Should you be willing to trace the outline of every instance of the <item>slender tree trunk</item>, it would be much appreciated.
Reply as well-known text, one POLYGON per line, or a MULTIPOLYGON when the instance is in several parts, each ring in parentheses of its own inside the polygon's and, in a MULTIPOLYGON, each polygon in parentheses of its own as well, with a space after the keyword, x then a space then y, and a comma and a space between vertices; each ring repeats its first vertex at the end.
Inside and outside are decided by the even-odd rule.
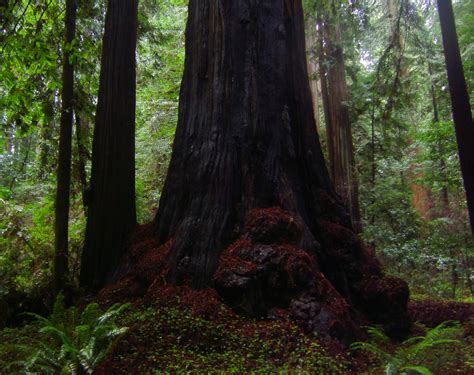
POLYGON ((320 125, 319 88, 318 71, 317 67, 318 61, 318 57, 316 52, 317 44, 316 20, 312 17, 309 17, 307 21, 306 30, 306 46, 308 50, 307 59, 308 71, 311 91, 313 103, 313 107, 315 118, 316 127, 319 134, 320 125))
POLYGON ((441 157, 439 166, 442 177, 442 180, 443 186, 441 190, 442 212, 441 211, 442 216, 446 217, 450 215, 450 209, 449 196, 448 183, 449 183, 447 170, 446 163, 443 157, 442 159, 441 157))
POLYGON ((450 0, 438 0, 438 8, 442 33, 450 93, 451 97, 453 117, 457 139, 459 156, 466 194, 467 202, 471 225, 471 231, 474 237, 474 131, 474 127, 470 105, 470 102, 465 79, 463 69, 456 30, 452 5, 450 0))
MULTIPOLYGON (((431 205, 430 192, 422 185, 418 184, 416 180, 423 177, 423 170, 418 170, 419 165, 415 164, 411 164, 409 168, 411 180, 410 189, 412 193, 412 206, 418 213, 422 219, 427 220, 431 220, 431 205)), ((414 151, 415 155, 420 152, 419 146, 414 151)))
POLYGON ((81 285, 92 290, 102 287, 114 271, 123 253, 129 233, 136 224, 135 189, 135 115, 136 81, 135 60, 138 0, 109 0, 107 11, 104 36, 99 94, 94 134, 89 206, 85 241, 80 278, 81 285))
MULTIPOLYGON (((326 133, 327 139, 332 139, 332 129, 335 127, 332 123, 331 110, 329 102, 328 74, 326 69, 327 65, 326 49, 324 44, 325 36, 323 30, 323 22, 322 18, 318 15, 317 21, 319 26, 319 34, 318 41, 319 43, 318 60, 320 74, 321 88, 321 92, 324 114, 326 133)), ((328 142, 327 146, 329 155, 334 155, 333 142, 328 142)))
POLYGON ((77 153, 77 171, 81 185, 82 194, 84 211, 85 211, 87 215, 87 207, 88 203, 87 198, 87 189, 88 185, 86 168, 87 156, 87 150, 85 141, 87 133, 87 124, 84 123, 82 113, 76 111, 76 131, 77 153))
POLYGON ((53 142, 55 126, 54 116, 55 116, 54 102, 52 99, 55 93, 51 92, 45 98, 42 106, 44 118, 42 122, 39 137, 38 166, 38 170, 37 175, 40 180, 42 180, 49 175, 52 169, 51 156, 51 145, 53 142))
POLYGON ((60 127, 60 131, 56 197, 55 206, 55 246, 54 279, 56 292, 63 290, 66 284, 68 275, 68 230, 70 198, 71 164, 72 137, 74 102, 74 67, 70 60, 71 54, 71 44, 75 36, 77 5, 76 0, 68 0, 66 3, 65 26, 65 32, 63 52, 63 69, 62 106, 60 127))
POLYGON ((328 67, 325 71, 326 81, 327 98, 324 102, 327 107, 326 113, 326 124, 329 155, 330 174, 337 192, 349 209, 353 227, 356 232, 361 232, 361 220, 359 202, 357 171, 355 165, 351 125, 348 108, 346 104, 348 97, 345 75, 345 67, 342 46, 341 24, 336 21, 335 26, 329 22, 322 23, 323 36, 325 41, 323 57, 325 58, 322 64, 328 67))
POLYGON ((166 268, 168 281, 176 283, 188 282, 197 288, 213 285, 229 303, 237 308, 244 305, 261 316, 274 306, 293 306, 297 316, 306 321, 308 329, 315 331, 321 326, 332 335, 346 336, 351 330, 341 317, 349 306, 370 312, 372 318, 390 324, 393 332, 403 333, 407 327, 405 310, 408 293, 403 282, 385 279, 375 259, 364 250, 350 229, 350 216, 335 192, 326 168, 316 129, 307 70, 302 0, 247 1, 223 0, 190 0, 186 39, 186 59, 180 97, 179 118, 171 161, 155 222, 155 230, 160 243, 169 243, 170 251, 166 268), (276 271, 268 260, 280 257, 288 259, 287 268, 276 271), (294 289, 285 287, 295 278, 300 279, 303 286, 294 289), (313 262, 319 265, 307 273, 298 268, 313 262), (236 268, 225 261, 239 257, 236 268), (261 264, 258 268, 247 267, 251 261, 261 264), (301 254, 299 266, 290 261, 301 254), (299 306, 309 306, 307 314, 299 306), (302 230, 294 230, 296 224, 302 230))
POLYGON ((431 84, 430 89, 432 100, 433 118, 433 122, 437 123, 440 121, 439 117, 439 113, 436 95, 436 91, 432 64, 428 61, 428 72, 431 80, 431 84))

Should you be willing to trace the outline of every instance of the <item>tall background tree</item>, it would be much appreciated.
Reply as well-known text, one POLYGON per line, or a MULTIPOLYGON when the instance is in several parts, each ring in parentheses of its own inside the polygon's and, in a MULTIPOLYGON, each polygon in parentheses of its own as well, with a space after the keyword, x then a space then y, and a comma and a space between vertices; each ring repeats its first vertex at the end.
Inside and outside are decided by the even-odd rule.
POLYGON ((74 47, 73 42, 75 37, 77 6, 76 0, 68 0, 66 4, 64 45, 62 51, 63 66, 62 85, 62 102, 60 128, 59 148, 57 178, 57 189, 55 205, 55 248, 54 279, 56 291, 63 290, 67 281, 69 270, 68 243, 69 213, 70 204, 71 172, 72 144, 72 138, 74 115, 74 72, 73 57, 74 47))
POLYGON ((474 154, 472 151, 474 147, 474 128, 468 91, 463 68, 457 35, 456 28, 451 0, 437 0, 444 47, 449 85, 451 97, 453 116, 459 153, 460 162, 466 194, 469 213, 471 224, 471 230, 474 237, 474 154))
POLYGON ((108 2, 103 44, 100 84, 96 117, 96 125, 94 131, 91 180, 88 193, 89 201, 85 242, 82 258, 80 280, 81 285, 89 289, 96 289, 103 286, 120 259, 127 242, 127 236, 136 224, 135 187, 135 129, 136 69, 135 55, 137 36, 137 17, 138 1, 122 0, 108 2))
POLYGON ((325 116, 329 169, 330 175, 336 190, 349 210, 353 227, 356 232, 360 232, 362 228, 360 209, 359 205, 358 180, 357 168, 355 163, 351 121, 348 104, 349 96, 347 88, 342 36, 344 26, 341 21, 341 8, 339 0, 328 2, 316 2, 315 10, 318 19, 319 41, 319 64, 322 86, 322 96, 325 116))

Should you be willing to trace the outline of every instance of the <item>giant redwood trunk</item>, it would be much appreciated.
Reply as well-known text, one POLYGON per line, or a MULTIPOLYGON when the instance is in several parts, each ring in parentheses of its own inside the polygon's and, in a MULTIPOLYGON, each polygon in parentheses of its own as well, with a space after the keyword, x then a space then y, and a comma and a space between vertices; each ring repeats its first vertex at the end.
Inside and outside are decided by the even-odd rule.
MULTIPOLYGON (((196 288, 211 286, 236 310, 256 316, 271 316, 280 308, 286 309, 308 330, 343 339, 354 333, 354 322, 363 316, 385 324, 389 331, 401 333, 408 327, 405 313, 408 291, 403 281, 384 276, 376 260, 351 231, 350 216, 334 191, 321 150, 316 130, 305 56, 304 26, 301 0, 244 1, 224 0, 190 0, 186 39, 186 60, 180 98, 180 110, 171 163, 154 225, 159 241, 170 248, 166 264, 167 282, 190 283, 196 288)), ((141 266, 148 267, 148 261, 141 266)))
POLYGON ((94 290, 104 285, 107 279, 116 267, 122 255, 129 232, 136 224, 135 189, 135 101, 136 83, 135 60, 138 0, 109 0, 108 5, 103 42, 103 50, 99 93, 94 134, 89 204, 85 242, 82 259, 80 281, 82 286, 94 290))

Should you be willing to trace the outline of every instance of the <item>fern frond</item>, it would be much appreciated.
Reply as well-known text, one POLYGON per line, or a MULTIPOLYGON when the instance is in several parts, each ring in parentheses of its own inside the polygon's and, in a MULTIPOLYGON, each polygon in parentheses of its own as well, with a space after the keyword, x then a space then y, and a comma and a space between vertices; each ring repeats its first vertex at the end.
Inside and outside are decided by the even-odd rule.
POLYGON ((99 309, 99 305, 96 303, 90 303, 84 310, 81 316, 81 323, 84 325, 89 325, 93 326, 97 321, 101 313, 99 309))
POLYGON ((423 339, 416 344, 412 346, 408 353, 408 358, 417 358, 419 354, 435 346, 454 344, 459 344, 459 340, 453 339, 460 333, 461 327, 460 322, 451 321, 447 321, 442 323, 436 327, 428 331, 423 339))
POLYGON ((36 321, 44 325, 53 326, 55 326, 54 325, 53 321, 38 314, 34 313, 25 313, 26 316, 31 316, 29 317, 35 318, 36 321))
POLYGON ((38 332, 48 336, 48 341, 34 340, 31 345, 17 345, 17 351, 25 355, 25 360, 12 363, 10 367, 19 366, 25 369, 27 373, 56 374, 75 374, 84 369, 88 374, 92 374, 96 365, 104 359, 114 339, 127 331, 128 327, 119 327, 114 321, 129 305, 121 305, 117 304, 108 309, 105 313, 101 312, 98 304, 94 303, 88 305, 80 315, 76 307, 65 309, 63 296, 58 295, 50 318, 43 317, 37 314, 29 313, 39 324, 38 332))
POLYGON ((106 337, 110 338, 114 338, 123 334, 128 331, 129 328, 127 327, 121 327, 119 328, 115 328, 111 330, 107 333, 106 337))
POLYGON ((56 298, 50 320, 52 325, 58 326, 62 324, 63 323, 66 310, 64 293, 60 292, 56 297, 56 298))
POLYGON ((90 342, 84 347, 80 350, 79 354, 79 358, 81 366, 85 369, 87 373, 92 374, 94 367, 95 357, 97 357, 97 354, 95 353, 96 349, 96 340, 95 338, 91 338, 90 342))
POLYGON ((375 345, 370 343, 364 342, 357 342, 350 345, 350 349, 353 350, 363 350, 371 353, 376 355, 379 359, 385 362, 387 362, 391 360, 392 359, 392 355, 386 352, 375 345))
POLYGON ((131 305, 129 304, 121 304, 123 305, 117 304, 115 304, 109 308, 106 312, 97 319, 97 323, 99 324, 103 324, 106 322, 119 315, 126 309, 131 305))
POLYGON ((65 332, 64 332, 53 326, 45 326, 39 330, 40 333, 49 334, 54 337, 58 338, 62 344, 65 344, 69 346, 73 346, 73 345, 70 339, 65 332))
POLYGON ((459 322, 455 321, 445 321, 427 332, 426 337, 427 340, 434 340, 457 336, 456 335, 462 330, 462 326, 459 322))
POLYGON ((75 328, 75 342, 78 347, 83 347, 90 339, 94 332, 94 330, 93 326, 87 324, 83 324, 78 326, 75 328))
POLYGON ((425 338, 424 336, 417 336, 408 339, 403 342, 403 345, 406 346, 410 346, 412 345, 417 344, 422 341, 426 339, 425 338))
POLYGON ((367 330, 368 335, 369 333, 370 341, 373 341, 383 343, 388 343, 390 342, 390 338, 385 334, 381 328, 377 327, 368 327, 367 330))
POLYGON ((421 366, 405 366, 400 369, 402 371, 410 370, 408 371, 414 371, 419 374, 424 375, 432 375, 432 373, 428 368, 421 366))

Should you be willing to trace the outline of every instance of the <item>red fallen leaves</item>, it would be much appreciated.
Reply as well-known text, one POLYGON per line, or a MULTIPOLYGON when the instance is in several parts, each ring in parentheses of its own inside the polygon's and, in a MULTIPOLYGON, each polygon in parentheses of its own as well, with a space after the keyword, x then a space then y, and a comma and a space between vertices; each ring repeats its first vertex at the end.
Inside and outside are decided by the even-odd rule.
POLYGON ((278 207, 270 207, 272 208, 253 209, 247 216, 244 231, 251 240, 256 243, 267 244, 285 243, 288 244, 297 244, 301 237, 303 229, 302 224, 298 222, 291 216, 289 214, 278 207))
MULTIPOLYGON (((469 320, 474 318, 474 304, 470 303, 452 302, 425 300, 420 301, 411 301, 408 306, 408 311, 413 321, 417 321, 431 328, 435 327, 445 321, 450 320, 454 320, 463 323, 468 322, 469 320)), ((468 332, 470 331, 469 324, 466 326, 468 332)))
POLYGON ((360 244, 360 241, 356 234, 352 231, 340 224, 332 222, 325 220, 319 220, 318 223, 322 229, 327 240, 332 246, 332 248, 341 247, 348 247, 358 245, 360 244))
POLYGON ((221 254, 218 267, 214 274, 214 279, 224 279, 231 276, 233 274, 239 275, 243 277, 251 277, 255 274, 256 268, 255 264, 240 257, 235 253, 242 247, 250 246, 250 241, 243 239, 239 239, 231 245, 221 254))
POLYGON ((119 276, 116 281, 108 285, 101 290, 98 295, 98 301, 104 305, 110 305, 118 302, 133 301, 144 296, 150 285, 157 280, 163 280, 166 273, 166 261, 172 244, 171 240, 160 246, 157 240, 153 235, 151 225, 139 226, 131 237, 129 250, 123 260, 119 272, 119 276))
POLYGON ((176 285, 165 285, 155 282, 150 287, 146 293, 144 299, 145 305, 157 305, 165 307, 172 307, 178 305, 182 308, 189 308, 193 315, 207 320, 214 321, 221 320, 225 318, 235 317, 237 315, 229 308, 223 304, 219 296, 215 290, 210 288, 202 290, 195 290, 187 285, 174 286, 176 285))
MULTIPOLYGON (((286 349, 294 345, 295 330, 316 333, 333 354, 344 352, 345 344, 360 336, 357 324, 392 323, 389 329, 403 333, 407 328, 406 309, 408 290, 406 284, 399 279, 384 275, 374 254, 362 244, 354 233, 341 224, 327 217, 318 221, 322 234, 321 243, 327 267, 346 272, 352 299, 351 306, 334 285, 323 265, 319 266, 315 255, 307 252, 297 246, 302 234, 302 225, 280 208, 252 209, 247 218, 242 235, 222 252, 213 280, 213 288, 194 290, 188 285, 166 285, 167 261, 173 240, 160 246, 150 225, 138 228, 130 243, 130 249, 121 268, 121 277, 99 293, 99 300, 106 304, 136 300, 138 305, 159 308, 187 309, 192 315, 225 327, 231 332, 237 329, 250 338, 257 335, 266 341, 278 336, 286 349), (260 303, 255 313, 264 320, 253 320, 240 317, 229 306, 239 311, 244 303, 250 304, 260 303)), ((445 303, 430 301, 417 301, 410 304, 410 314, 412 318, 432 327, 446 320, 466 322, 473 317, 474 309, 473 304, 445 303)), ((149 344, 144 337, 137 336, 131 328, 119 350, 109 358, 98 373, 130 373, 137 365, 141 365, 149 344), (138 353, 130 352, 131 348, 138 348, 138 353)), ((367 357, 352 360, 355 371, 367 365, 367 357)), ((162 339, 169 340, 171 346, 176 345, 176 338, 168 330, 162 339)), ((465 323, 465 335, 473 335, 474 323, 465 323)))
POLYGON ((123 303, 136 300, 141 297, 144 293, 146 289, 141 283, 132 276, 125 276, 114 283, 108 285, 102 289, 99 293, 97 297, 98 302, 103 306, 110 306, 116 303, 123 303))
POLYGON ((140 259, 143 255, 152 250, 159 247, 158 239, 153 235, 153 224, 144 224, 136 227, 134 231, 131 235, 129 241, 129 247, 127 253, 125 257, 125 262, 130 263, 135 262, 140 259))
POLYGON ((386 275, 378 276, 370 276, 365 276, 362 280, 354 285, 354 289, 358 297, 358 302, 363 309, 367 314, 371 321, 383 323, 386 333, 392 337, 401 340, 405 338, 411 327, 411 322, 407 313, 406 308, 409 297, 409 290, 407 284, 402 280, 398 278, 386 275))
POLYGON ((315 257, 297 246, 302 234, 302 226, 287 213, 278 208, 253 209, 248 215, 243 233, 240 238, 223 251, 218 267, 213 278, 215 288, 225 301, 236 310, 248 315, 265 318, 280 313, 282 309, 307 332, 313 332, 329 339, 336 338, 349 343, 356 329, 349 312, 349 306, 345 300, 319 270, 315 257))
POLYGON ((139 280, 145 285, 149 285, 154 282, 158 278, 164 278, 165 276, 164 270, 166 269, 166 261, 170 251, 172 245, 172 241, 170 240, 163 245, 157 248, 152 248, 142 256, 131 271, 135 276, 139 280))
POLYGON ((406 283, 399 279, 391 276, 384 275, 383 277, 366 277, 358 284, 358 288, 362 291, 361 295, 365 302, 370 305, 371 309, 377 310, 388 305, 394 307, 394 305, 406 305, 409 297, 409 292, 406 283))
POLYGON ((350 307, 346 299, 327 277, 337 276, 337 269, 346 273, 351 292, 356 296, 355 307, 375 311, 373 318, 378 322, 392 319, 393 315, 387 314, 384 309, 397 307, 400 321, 405 318, 403 312, 408 294, 405 284, 401 280, 383 277, 379 264, 374 255, 364 248, 356 235, 344 226, 327 218, 318 222, 325 259, 324 267, 334 274, 327 276, 321 272, 315 254, 310 254, 297 246, 303 234, 303 224, 278 207, 251 210, 248 214, 241 236, 221 253, 218 265, 212 280, 213 289, 194 291, 187 285, 179 286, 166 285, 167 264, 173 240, 161 246, 155 237, 151 225, 139 227, 132 237, 129 250, 121 268, 121 276, 117 281, 100 292, 99 299, 107 303, 142 298, 146 306, 178 295, 193 312, 208 319, 216 319, 216 310, 230 313, 230 309, 224 308, 221 300, 238 312, 255 317, 266 318, 274 316, 276 311, 286 310, 285 314, 276 314, 290 317, 306 331, 348 342, 356 335, 358 330, 350 312, 350 307))
POLYGON ((324 236, 323 241, 328 256, 334 264, 338 264, 349 271, 351 279, 357 279, 361 277, 357 275, 372 275, 381 276, 382 272, 381 265, 373 252, 363 244, 355 233, 342 225, 337 223, 319 219, 318 223, 324 236))

